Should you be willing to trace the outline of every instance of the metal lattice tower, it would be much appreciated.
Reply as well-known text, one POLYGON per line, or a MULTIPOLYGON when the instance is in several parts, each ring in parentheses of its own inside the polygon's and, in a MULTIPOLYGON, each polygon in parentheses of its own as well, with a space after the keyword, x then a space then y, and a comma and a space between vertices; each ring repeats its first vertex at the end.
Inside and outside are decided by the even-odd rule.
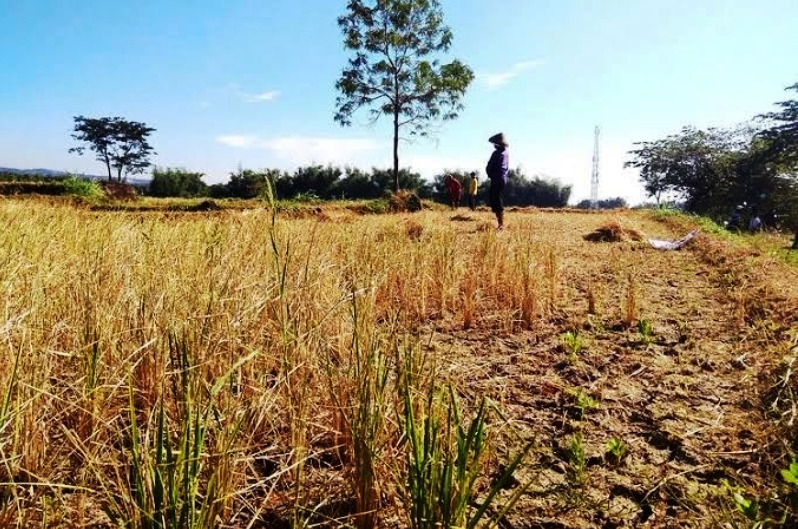
POLYGON ((592 209, 596 209, 598 205, 598 190, 600 177, 599 164, 599 150, 600 126, 596 126, 594 130, 594 148, 591 179, 591 193, 590 204, 592 209))

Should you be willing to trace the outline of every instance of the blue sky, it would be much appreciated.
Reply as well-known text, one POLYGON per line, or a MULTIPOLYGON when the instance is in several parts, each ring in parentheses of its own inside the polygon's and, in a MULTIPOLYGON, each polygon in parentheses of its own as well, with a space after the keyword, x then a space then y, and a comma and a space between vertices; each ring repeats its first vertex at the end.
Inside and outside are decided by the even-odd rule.
MULTIPOLYGON (((103 167, 91 157, 68 154, 73 116, 119 115, 153 125, 157 165, 203 171, 208 183, 224 181, 237 166, 291 168, 313 162, 388 167, 391 159, 388 120, 370 127, 366 111, 352 127, 344 129, 333 123, 335 82, 347 58, 335 19, 345 10, 345 0, 147 0, 110 2, 98 0, 0 0, 0 166, 23 168, 43 167, 103 175, 103 167)), ((621 167, 633 142, 660 138, 685 126, 733 125, 771 108, 772 103, 790 96, 783 88, 798 81, 798 4, 793 0, 492 0, 441 0, 447 21, 456 36, 450 55, 468 63, 477 74, 460 118, 443 126, 433 139, 400 145, 400 161, 429 176, 448 168, 483 169, 491 150, 486 138, 502 130, 510 139, 511 164, 573 184, 572 202, 589 196, 594 125, 602 125, 601 197, 623 196, 635 204, 644 198, 635 172, 621 167)))

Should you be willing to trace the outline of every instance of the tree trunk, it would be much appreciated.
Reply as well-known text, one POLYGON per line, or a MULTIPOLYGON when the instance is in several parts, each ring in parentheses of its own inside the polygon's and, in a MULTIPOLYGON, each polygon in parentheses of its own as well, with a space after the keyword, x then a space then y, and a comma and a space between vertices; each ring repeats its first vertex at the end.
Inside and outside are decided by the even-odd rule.
POLYGON ((101 157, 99 161, 103 161, 106 165, 108 176, 108 181, 111 182, 112 180, 112 174, 111 167, 110 158, 107 151, 103 150, 98 152, 101 157))
POLYGON ((795 231, 794 240, 791 248, 794 250, 798 250, 798 226, 796 226, 795 231))
POLYGON ((393 172, 395 183, 395 191, 399 193, 399 161, 398 154, 399 132, 399 115, 398 111, 394 111, 394 121, 393 126, 394 130, 393 141, 393 172))

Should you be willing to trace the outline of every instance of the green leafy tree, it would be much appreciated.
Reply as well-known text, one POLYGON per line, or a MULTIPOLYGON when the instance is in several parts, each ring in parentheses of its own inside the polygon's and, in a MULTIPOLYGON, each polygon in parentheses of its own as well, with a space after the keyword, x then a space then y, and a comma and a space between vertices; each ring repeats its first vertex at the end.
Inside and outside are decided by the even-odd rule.
MULTIPOLYGON (((768 142, 769 152, 775 160, 782 180, 781 185, 786 189, 782 195, 783 199, 782 207, 786 209, 795 230, 795 235, 792 248, 798 250, 798 182, 798 129, 798 100, 794 99, 775 103, 781 110, 760 115, 759 118, 765 120, 770 126, 762 132, 761 137, 768 142)), ((798 83, 785 89, 798 92, 798 83)))
POLYGON ((149 186, 149 194, 158 197, 191 197, 206 196, 208 192, 208 187, 202 180, 205 174, 197 172, 190 172, 183 169, 167 168, 163 169, 155 167, 152 174, 152 179, 149 186))
POLYGON ((635 143, 639 147, 629 152, 631 158, 624 166, 640 169, 640 178, 648 194, 657 198, 658 204, 663 194, 674 195, 684 200, 686 208, 690 211, 713 216, 719 218, 727 214, 734 205, 745 200, 750 200, 762 193, 763 178, 767 176, 765 169, 767 160, 759 156, 758 145, 753 141, 754 133, 748 126, 730 130, 718 129, 701 130, 686 126, 680 133, 656 141, 635 143))
MULTIPOLYGON (((797 158, 785 149, 786 140, 778 138, 774 128, 760 132, 748 125, 728 130, 718 129, 698 130, 690 127, 684 128, 682 132, 657 141, 637 143, 638 149, 630 151, 631 158, 625 166, 638 168, 649 195, 658 197, 662 193, 674 195, 681 200, 688 211, 710 216, 718 220, 725 219, 736 205, 747 202, 751 208, 750 213, 760 215, 778 211, 780 217, 787 225, 798 226, 798 171, 796 167, 797 158)), ((794 246, 798 250, 798 232, 794 246)))
POLYGON ((554 179, 542 176, 527 177, 519 167, 518 169, 509 169, 508 176, 508 184, 505 194, 505 204, 513 206, 560 207, 565 207, 569 200, 572 188, 554 179))
POLYGON ((382 115, 391 116, 393 125, 393 173, 395 190, 400 190, 398 147, 401 129, 410 128, 409 136, 427 136, 434 121, 455 119, 463 108, 462 99, 474 76, 471 68, 457 60, 442 65, 437 57, 449 50, 452 42, 452 31, 443 23, 443 12, 437 0, 349 0, 346 13, 337 20, 344 37, 344 45, 352 54, 336 85, 339 95, 336 102, 335 122, 348 127, 355 112, 363 107, 369 107, 374 122, 382 115))
POLYGON ((132 121, 119 117, 88 118, 77 115, 74 119, 74 132, 72 138, 85 144, 68 150, 72 153, 83 154, 87 148, 95 153, 96 159, 106 165, 109 181, 112 181, 112 168, 116 170, 117 180, 121 182, 124 175, 141 173, 151 165, 149 159, 155 152, 149 142, 149 135, 156 130, 143 123, 132 121))
POLYGON ((295 171, 291 180, 293 189, 292 195, 312 195, 324 199, 330 199, 334 197, 334 186, 339 180, 343 172, 340 168, 330 165, 326 166, 318 165, 312 165, 305 167, 300 167, 295 171))
POLYGON ((409 169, 405 168, 400 169, 397 173, 392 170, 376 168, 372 168, 370 177, 375 186, 379 188, 383 194, 392 188, 418 191, 423 187, 424 182, 420 174, 413 172, 409 169), (398 180, 398 186, 395 184, 398 180))
POLYGON ((373 181, 370 174, 356 167, 346 167, 343 171, 343 177, 334 184, 333 193, 336 198, 345 199, 372 199, 380 197, 382 193, 378 183, 373 181))
POLYGON ((272 182, 280 176, 280 172, 276 170, 255 171, 250 169, 238 169, 236 172, 230 173, 230 178, 227 184, 227 192, 228 196, 238 198, 249 199, 258 197, 266 188, 267 179, 272 182))
MULTIPOLYGON (((602 199, 598 200, 596 204, 597 209, 604 209, 627 208, 629 203, 622 197, 614 197, 616 198, 602 199)), ((575 207, 578 209, 592 209, 592 203, 590 199, 582 199, 575 207)))
MULTIPOLYGON (((770 112, 757 117, 766 121, 771 125, 761 133, 761 137, 771 141, 771 152, 781 161, 785 163, 798 164, 798 100, 789 100, 775 103, 780 110, 776 112, 770 112)), ((798 92, 798 83, 785 89, 798 92)))

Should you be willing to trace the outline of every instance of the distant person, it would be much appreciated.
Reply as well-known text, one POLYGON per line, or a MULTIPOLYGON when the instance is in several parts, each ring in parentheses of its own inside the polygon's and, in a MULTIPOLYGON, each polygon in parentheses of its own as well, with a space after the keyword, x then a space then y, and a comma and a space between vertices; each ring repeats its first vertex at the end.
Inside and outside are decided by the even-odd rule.
POLYGON ((486 171, 487 175, 490 180, 489 195, 489 201, 491 209, 497 217, 497 230, 504 230, 504 218, 503 214, 504 210, 503 198, 504 190, 506 186, 509 169, 509 156, 508 149, 509 145, 504 134, 501 132, 490 137, 488 141, 494 145, 494 150, 490 158, 486 167, 486 171))
POLYGON ((458 209, 462 193, 462 185, 459 180, 450 174, 446 174, 444 178, 444 183, 450 195, 451 205, 453 209, 458 209))
POLYGON ((762 223, 762 228, 769 230, 774 230, 778 228, 778 215, 774 209, 770 209, 761 219, 762 223))
POLYGON ((742 226, 742 218, 744 210, 744 205, 737 205, 731 214, 729 219, 726 223, 726 228, 730 230, 740 229, 742 226))
POLYGON ((478 187, 478 180, 477 173, 473 170, 470 174, 469 182, 468 199, 469 206, 472 211, 476 209, 476 198, 478 187))

